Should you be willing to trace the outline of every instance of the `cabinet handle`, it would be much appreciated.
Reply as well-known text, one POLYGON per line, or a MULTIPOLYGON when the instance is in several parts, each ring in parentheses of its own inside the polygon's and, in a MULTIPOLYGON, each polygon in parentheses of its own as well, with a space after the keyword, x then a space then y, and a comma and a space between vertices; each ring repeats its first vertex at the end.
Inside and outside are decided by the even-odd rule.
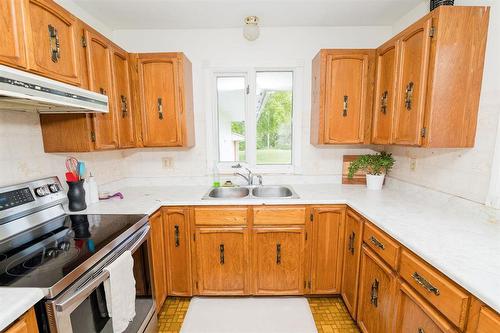
POLYGON ((276 264, 281 264, 281 245, 282 244, 278 243, 276 245, 276 264))
POLYGON ((348 246, 349 252, 352 254, 350 255, 354 255, 354 250, 355 234, 353 231, 349 237, 349 248, 348 246))
POLYGON ((99 93, 103 95, 107 95, 107 91, 103 88, 101 88, 103 87, 99 88, 99 93))
POLYGON ((407 110, 411 110, 412 108, 412 100, 414 88, 414 84, 411 80, 407 85, 406 89, 405 106, 407 110))
POLYGON ((174 235, 175 247, 179 247, 180 245, 179 228, 178 224, 177 226, 176 224, 174 227, 174 235))
POLYGON ((383 250, 385 249, 385 248, 384 244, 379 241, 378 239, 373 236, 371 236, 370 239, 371 243, 375 245, 377 247, 383 250))
POLYGON ((127 116, 128 112, 128 108, 127 97, 123 95, 121 95, 121 104, 122 118, 125 118, 127 116))
POLYGON ((371 287, 371 297, 370 301, 373 306, 374 304, 374 307, 378 307, 378 295, 379 281, 376 279, 375 279, 371 287))
POLYGON ((381 112, 384 114, 388 113, 387 112, 387 105, 388 91, 384 91, 381 97, 381 112))
POLYGON ((434 286, 422 276, 417 272, 414 272, 412 276, 413 279, 426 290, 433 293, 437 296, 441 295, 439 289, 434 286))
POLYGON ((158 116, 160 120, 162 120, 164 119, 163 112, 162 98, 160 97, 159 96, 157 100, 157 104, 158 116))
POLYGON ((422 328, 418 328, 417 333, 425 333, 424 329, 422 328))
POLYGON ((348 96, 346 95, 344 95, 343 100, 343 117, 347 117, 348 109, 348 96))
POLYGON ((224 244, 220 244, 219 248, 220 254, 220 263, 222 266, 225 262, 224 253, 224 244))
POLYGON ((59 62, 60 56, 60 42, 57 29, 51 25, 49 23, 48 28, 49 35, 51 54, 51 60, 55 63, 59 62))

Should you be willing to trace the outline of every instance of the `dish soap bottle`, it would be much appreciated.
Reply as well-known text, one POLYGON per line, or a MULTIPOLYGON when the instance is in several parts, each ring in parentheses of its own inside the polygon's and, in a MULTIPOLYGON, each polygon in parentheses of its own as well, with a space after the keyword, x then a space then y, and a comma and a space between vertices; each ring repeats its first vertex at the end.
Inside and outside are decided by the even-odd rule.
POLYGON ((212 186, 215 187, 220 187, 220 177, 218 168, 217 163, 217 162, 214 163, 213 172, 213 181, 212 186))
POLYGON ((97 184, 93 175, 91 172, 87 180, 88 184, 89 192, 90 203, 95 203, 99 201, 98 188, 97 184))

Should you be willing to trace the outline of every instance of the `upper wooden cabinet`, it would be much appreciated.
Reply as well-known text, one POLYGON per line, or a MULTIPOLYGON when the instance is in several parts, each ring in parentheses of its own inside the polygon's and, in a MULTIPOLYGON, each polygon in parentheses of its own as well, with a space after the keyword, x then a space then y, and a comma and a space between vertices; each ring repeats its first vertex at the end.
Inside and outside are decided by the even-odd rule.
POLYGON ((22 68, 26 68, 27 64, 26 53, 26 37, 25 32, 26 22, 25 18, 26 12, 26 2, 23 0, 4 0, 0 2, 0 31, 2 35, 2 41, 0 44, 0 64, 22 68))
POLYGON ((79 23, 75 17, 51 0, 28 0, 27 21, 26 27, 27 31, 28 67, 29 70, 56 80, 76 85, 81 85, 81 71, 80 62, 82 61, 79 56, 78 47, 81 47, 81 37, 78 33, 78 27, 79 23))
POLYGON ((190 61, 181 53, 153 53, 151 54, 140 54, 136 55, 138 67, 138 77, 142 127, 142 144, 147 147, 192 147, 194 143, 194 127, 192 89, 192 73, 190 61))
POLYGON ((369 143, 371 106, 372 96, 374 50, 350 50, 322 49, 313 60, 312 69, 313 80, 312 85, 311 130, 311 144, 316 145, 341 144, 369 143))

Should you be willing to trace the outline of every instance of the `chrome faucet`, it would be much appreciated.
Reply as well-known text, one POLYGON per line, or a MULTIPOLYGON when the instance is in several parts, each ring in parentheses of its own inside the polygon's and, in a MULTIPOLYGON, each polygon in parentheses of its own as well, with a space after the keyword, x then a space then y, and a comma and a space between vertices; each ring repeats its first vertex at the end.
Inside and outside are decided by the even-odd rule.
POLYGON ((237 176, 244 178, 248 185, 249 186, 255 185, 254 184, 254 177, 258 177, 258 185, 263 185, 263 180, 262 175, 258 174, 254 174, 251 170, 245 167, 244 167, 239 163, 237 164, 232 166, 232 168, 236 169, 240 169, 242 168, 246 170, 247 171, 247 175, 245 175, 239 172, 235 172, 234 175, 237 176))

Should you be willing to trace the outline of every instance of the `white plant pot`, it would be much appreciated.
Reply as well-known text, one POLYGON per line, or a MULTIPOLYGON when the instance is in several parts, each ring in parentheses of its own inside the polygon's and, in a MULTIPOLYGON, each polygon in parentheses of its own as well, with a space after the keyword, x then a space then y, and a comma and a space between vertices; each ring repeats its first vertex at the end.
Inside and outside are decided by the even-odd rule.
POLYGON ((371 190, 381 190, 384 182, 385 176, 385 174, 379 175, 373 175, 367 174, 366 177, 366 184, 368 189, 371 190))

